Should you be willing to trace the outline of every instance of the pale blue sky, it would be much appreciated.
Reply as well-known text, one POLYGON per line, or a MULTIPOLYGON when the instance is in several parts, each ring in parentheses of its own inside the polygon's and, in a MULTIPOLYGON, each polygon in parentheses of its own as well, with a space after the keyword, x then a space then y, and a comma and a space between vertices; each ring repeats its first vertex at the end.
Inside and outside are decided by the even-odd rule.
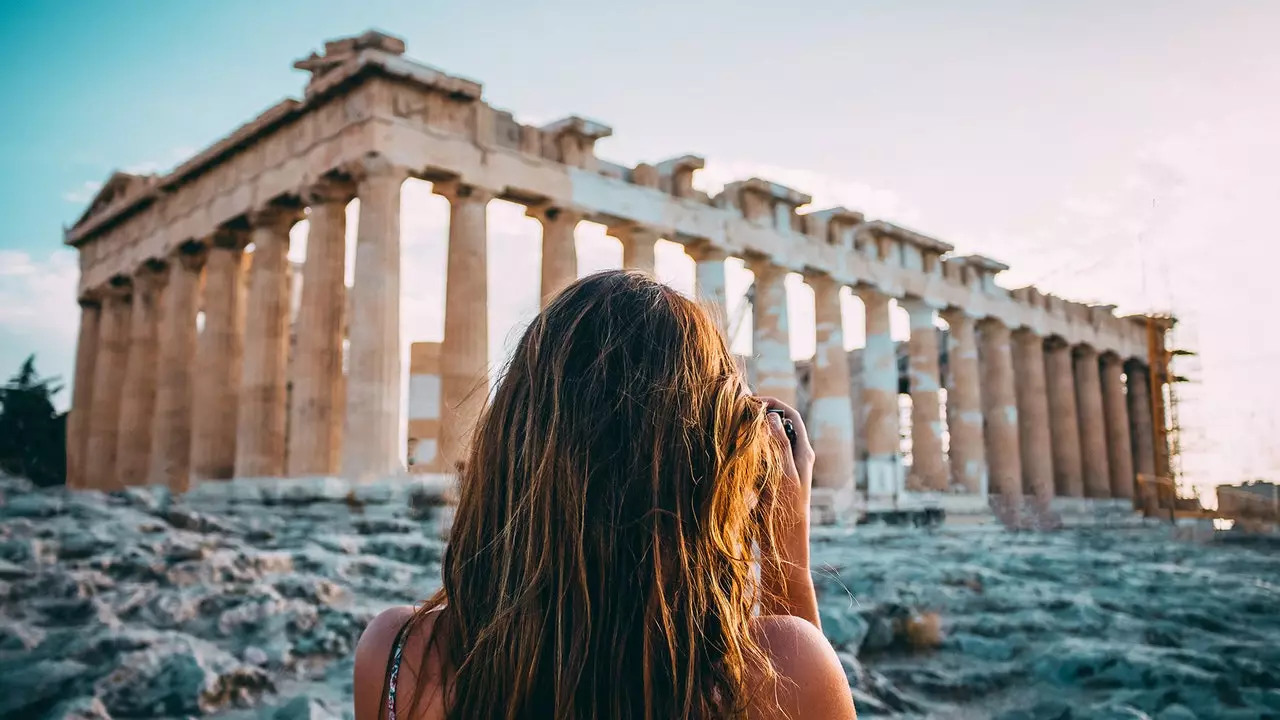
MULTIPOLYGON (((1202 485, 1280 473, 1280 334, 1274 331, 1277 248, 1274 215, 1280 193, 1280 6, 1273 2, 907 2, 832 0, 786 4, 750 0, 640 3, 539 2, 219 2, 215 4, 51 1, 0 8, 0 94, 7 102, 0 128, 0 212, 0 374, 7 374, 33 349, 45 371, 69 376, 74 345, 74 255, 61 247, 61 225, 72 222, 111 169, 164 170, 288 95, 299 95, 306 77, 289 66, 328 39, 377 27, 406 38, 411 58, 484 82, 487 100, 529 121, 583 114, 616 129, 597 149, 607 159, 628 163, 692 152, 709 158, 706 185, 755 173, 933 235, 1014 266, 1001 282, 1010 288, 1031 282, 1071 299, 1114 302, 1129 311, 1170 308, 1186 320, 1178 339, 1202 355, 1183 369, 1201 382, 1183 393, 1189 472, 1202 485)), ((406 295, 407 339, 439 339, 439 279, 443 248, 442 200, 406 189, 407 272, 421 272, 406 295)), ((537 288, 522 276, 537 256, 536 231, 508 207, 494 212, 496 272, 506 280, 494 302, 495 347, 529 308, 537 288)), ((585 263, 609 263, 612 251, 592 227, 581 233, 585 263)), ((670 259, 659 268, 678 275, 681 266, 670 259)))

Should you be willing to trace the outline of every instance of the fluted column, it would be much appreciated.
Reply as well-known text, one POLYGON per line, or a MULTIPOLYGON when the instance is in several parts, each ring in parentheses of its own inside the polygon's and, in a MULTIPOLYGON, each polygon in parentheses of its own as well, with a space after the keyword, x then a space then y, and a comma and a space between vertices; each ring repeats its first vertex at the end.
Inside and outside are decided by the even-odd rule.
POLYGON ((837 518, 845 517, 852 506, 854 491, 854 423, 847 352, 844 347, 840 292, 841 285, 828 276, 812 275, 808 279, 815 296, 816 348, 813 364, 812 399, 806 423, 815 454, 813 481, 813 498, 816 504, 827 504, 837 518))
POLYGON ((1135 482, 1129 419, 1123 377, 1123 367, 1120 358, 1113 353, 1108 353, 1101 356, 1101 385, 1107 441, 1107 451, 1111 497, 1121 499, 1133 499, 1135 482))
POLYGON ((254 213, 250 220, 253 249, 246 307, 242 370, 237 423, 235 477, 278 477, 285 473, 286 396, 289 302, 287 263, 289 231, 296 214, 290 211, 269 209, 254 213))
POLYGON ((190 455, 192 428, 194 366, 197 334, 196 324, 202 271, 206 260, 206 247, 199 243, 188 243, 180 247, 171 258, 168 283, 165 292, 161 323, 155 411, 151 429, 151 451, 147 483, 166 486, 176 492, 185 492, 190 486, 190 455))
POLYGON ((1084 496, 1084 486, 1079 419, 1071 348, 1062 338, 1052 337, 1046 343, 1045 355, 1050 421, 1055 491, 1058 496, 1079 498, 1084 496))
POLYGON ((113 488, 143 484, 148 480, 152 424, 155 408, 158 355, 158 325, 168 268, 164 262, 151 260, 135 272, 133 306, 130 321, 129 348, 121 398, 116 476, 113 488))
POLYGON ((866 438, 866 473, 869 496, 894 495, 898 490, 900 472, 898 402, 899 377, 894 344, 890 329, 890 297, 869 286, 860 286, 855 291, 864 304, 866 341, 863 353, 863 372, 862 405, 856 418, 866 438))
POLYGON ((986 452, 990 476, 990 489, 1012 507, 1017 507, 1022 497, 1022 461, 1020 452, 1017 401, 1011 346, 1010 329, 999 320, 988 318, 980 322, 981 340, 982 393, 985 430, 986 452))
POLYGON ((1108 461, 1107 436, 1103 405, 1098 352, 1091 347, 1082 345, 1075 348, 1073 356, 1075 374, 1085 493, 1089 498, 1110 498, 1110 470, 1108 461))
POLYGON ((543 307, 562 290, 577 280, 578 272, 575 233, 577 225, 582 218, 581 213, 551 205, 529 207, 528 215, 538 220, 542 226, 541 301, 543 307))
POLYGON ((623 268, 642 271, 651 275, 655 275, 655 244, 659 237, 658 233, 652 229, 641 225, 628 225, 609 229, 609 233, 620 240, 623 250, 623 268))
POLYGON ((756 359, 756 393, 774 397, 791 406, 796 405, 797 395, 795 367, 790 355, 787 297, 785 286, 786 270, 765 259, 753 259, 748 265, 755 277, 753 352, 756 359))
POLYGON ((193 392, 191 463, 191 480, 225 480, 233 477, 235 468, 238 400, 240 395, 243 360, 245 303, 243 247, 246 243, 245 232, 220 230, 213 236, 207 258, 202 302, 204 326, 198 337, 193 392))
POLYGON ((947 416, 950 439, 949 454, 952 483, 961 485, 967 493, 985 495, 987 491, 987 469, 983 433, 983 420, 977 344, 973 317, 960 308, 954 308, 942 313, 949 326, 949 364, 951 384, 947 393, 947 416))
POLYGON ((941 443, 942 426, 939 393, 940 384, 939 351, 936 328, 934 322, 934 307, 919 299, 913 298, 901 302, 910 317, 909 360, 909 390, 912 401, 912 467, 907 487, 914 491, 945 491, 949 485, 947 466, 941 443))
POLYGON ((346 206, 355 193, 350 183, 326 180, 308 189, 306 200, 310 207, 308 236, 302 276, 301 300, 296 323, 296 345, 292 368, 292 390, 288 442, 288 474, 293 476, 338 474, 334 449, 339 444, 343 419, 334 412, 338 386, 342 374, 343 328, 346 297, 344 278, 346 247, 346 206))
POLYGON ((729 313, 727 305, 725 261, 728 257, 727 253, 709 244, 704 243, 686 247, 686 252, 695 262, 695 294, 699 303, 709 312, 729 341, 733 339, 727 337, 729 330, 729 313))
POLYGON ((104 291, 92 386, 93 394, 89 409, 89 428, 84 463, 85 488, 107 490, 115 487, 122 387, 126 369, 130 336, 130 320, 132 312, 132 285, 129 279, 117 275, 104 291))
POLYGON ((1022 328, 1013 333, 1013 353, 1024 492, 1046 501, 1054 496, 1054 481, 1052 457, 1052 445, 1043 339, 1030 329, 1022 328))
POLYGON ((457 182, 438 184, 436 191, 448 198, 451 204, 445 306, 445 333, 441 349, 441 416, 439 446, 443 467, 449 472, 459 469, 466 460, 473 431, 487 401, 488 378, 487 206, 493 195, 489 190, 457 182))
POLYGON ((72 405, 67 419, 66 440, 66 455, 67 467, 66 484, 69 489, 81 489, 87 487, 85 462, 91 414, 97 343, 100 332, 101 304, 100 299, 85 297, 79 300, 81 314, 78 333, 72 405))
POLYGON ((342 475, 352 479, 370 479, 395 473, 403 470, 403 449, 400 445, 401 346, 400 339, 401 252, 400 222, 402 185, 409 175, 406 169, 375 156, 352 168, 360 201, 351 303, 349 359, 346 383, 346 409, 342 437, 342 475))
POLYGON ((1155 455, 1149 372, 1146 366, 1140 362, 1131 360, 1125 364, 1127 394, 1135 472, 1150 476, 1155 475, 1155 455))

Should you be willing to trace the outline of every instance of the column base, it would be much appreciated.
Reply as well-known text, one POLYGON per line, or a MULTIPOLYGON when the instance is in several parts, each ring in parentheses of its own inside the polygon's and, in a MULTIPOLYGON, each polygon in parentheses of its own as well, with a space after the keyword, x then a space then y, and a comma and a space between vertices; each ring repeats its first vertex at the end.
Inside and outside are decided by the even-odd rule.
POLYGON ((812 487, 810 506, 811 525, 836 525, 843 526, 856 524, 858 499, 853 483, 849 483, 845 488, 812 487))
POLYGON ((1106 499, 1055 497, 1049 503, 1049 511, 1060 517, 1062 527, 1074 527, 1100 525, 1141 525, 1143 520, 1141 513, 1135 510, 1131 499, 1106 499))
POLYGON ((897 457, 873 457, 866 460, 864 464, 866 480, 866 495, 869 500, 893 499, 905 490, 905 470, 897 457))

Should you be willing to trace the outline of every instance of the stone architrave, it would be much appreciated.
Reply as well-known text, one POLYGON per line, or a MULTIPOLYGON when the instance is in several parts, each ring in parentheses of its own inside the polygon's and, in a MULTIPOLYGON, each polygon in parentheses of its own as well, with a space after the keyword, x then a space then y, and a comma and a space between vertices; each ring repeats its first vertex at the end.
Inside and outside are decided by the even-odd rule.
POLYGON ((541 306, 545 308, 548 303, 565 288, 577 280, 578 272, 575 232, 583 214, 569 209, 546 204, 529 208, 527 214, 539 221, 542 228, 541 291, 541 306))
POLYGON ((753 352, 756 358, 757 378, 755 392, 760 395, 771 396, 793 407, 797 404, 795 365, 791 359, 787 299, 785 284, 787 271, 766 259, 753 259, 748 265, 755 277, 753 352))
POLYGON ((181 245, 171 259, 168 283, 165 293, 159 347, 155 410, 151 428, 151 449, 148 484, 165 486, 175 492, 185 492, 190 486, 190 454, 192 433, 193 391, 193 375, 197 335, 197 317, 202 269, 206 260, 206 247, 199 242, 181 245))
POLYGON ((813 500, 815 506, 825 505, 831 509, 834 519, 847 517, 854 501, 855 458, 854 451, 854 419, 850 393, 848 357, 844 347, 840 294, 841 285, 827 275, 813 275, 808 279, 815 296, 816 350, 812 367, 812 398, 806 423, 815 454, 813 481, 813 500))
POLYGON ((728 256, 725 252, 707 243, 700 244, 686 247, 686 252, 695 262, 695 294, 698 302, 707 310, 730 343, 733 339, 727 335, 732 330, 729 326, 729 313, 727 305, 726 277, 725 262, 728 256))
POLYGON ((912 401, 912 452, 913 462, 907 488, 913 491, 946 491, 949 485, 948 468, 942 448, 942 427, 939 391, 940 387, 939 349, 937 340, 938 332, 934 322, 935 307, 917 298, 909 298, 901 303, 910 317, 909 362, 909 390, 912 401))
POLYGON ((1050 417, 1043 340, 1039 335, 1027 328, 1020 328, 1012 334, 1014 365, 1024 492, 1046 502, 1054 496, 1054 482, 1050 417))
POLYGON ((402 187, 409 174, 407 169, 375 154, 350 168, 360 201, 349 322, 349 358, 346 382, 346 409, 342 437, 342 474, 349 479, 366 480, 402 472, 403 449, 400 443, 400 399, 402 359, 400 349, 401 246, 400 224, 402 187))
POLYGON ((1011 334, 1008 327, 995 318, 987 318, 980 322, 981 342, 982 392, 987 461, 990 475, 990 492, 999 496, 1007 508, 1020 508, 1022 497, 1022 463, 1019 440, 1018 413, 1011 345, 1011 334))
POLYGON ((866 439, 866 471, 868 496, 873 498, 896 495, 900 488, 899 421, 898 395, 899 379, 895 348, 890 329, 890 297, 874 288, 863 285, 855 290, 865 308, 865 331, 866 341, 862 356, 863 366, 862 405, 859 411, 857 425, 863 428, 866 439))
POLYGON ((652 276, 655 272, 655 244, 660 236, 658 232, 651 228, 635 224, 610 229, 609 233, 620 240, 623 251, 623 268, 641 271, 652 276))
POLYGON ((250 237, 253 247, 245 321, 242 370, 237 420, 235 477, 281 477, 285 471, 285 447, 289 309, 288 264, 289 230, 297 216, 293 210, 270 208, 254 213, 250 220, 250 237))
POLYGON ((1079 419, 1071 347, 1059 337, 1051 337, 1045 342, 1045 354, 1046 379, 1050 414, 1051 441, 1055 491, 1058 496, 1080 498, 1084 496, 1084 486, 1079 419))
POLYGON ((983 419, 977 343, 975 332, 975 320, 962 309, 952 307, 942 314, 949 326, 949 352, 950 384, 947 395, 947 416, 950 439, 949 452, 952 482, 960 486, 968 493, 986 495, 988 478, 983 432, 983 419))
POLYGON ((439 447, 442 466, 447 473, 457 472, 465 462, 470 448, 470 439, 487 400, 488 392, 488 323, 487 244, 487 205, 494 195, 491 191, 458 181, 436 184, 436 191, 451 201, 445 308, 445 333, 441 348, 441 417, 439 447))
POLYGON ((346 296, 344 278, 346 251, 346 205, 356 193, 352 184, 329 179, 307 189, 304 199, 310 206, 309 225, 300 301, 295 330, 297 340, 292 369, 292 391, 288 443, 288 475, 293 476, 331 476, 339 473, 334 450, 340 441, 343 419, 334 412, 337 392, 342 373, 343 331, 346 296))
POLYGON ((243 249, 247 240, 243 231, 221 230, 212 236, 207 258, 202 302, 204 326, 198 337, 193 390, 193 406, 191 452, 191 481, 232 479, 235 469, 238 399, 240 395, 243 360, 245 288, 243 249))
POLYGON ((67 487, 71 489, 82 489, 87 487, 85 462, 91 413, 97 344, 100 332, 101 302, 97 298, 83 297, 79 302, 81 313, 77 343, 72 405, 67 420, 66 458, 67 466, 67 487))
POLYGON ((1111 497, 1119 499, 1133 499, 1135 494, 1135 479, 1130 430, 1130 422, 1123 378, 1123 365, 1121 359, 1112 352, 1101 355, 1101 388, 1103 396, 1103 410, 1106 431, 1111 497))
POLYGON ((126 278, 117 276, 104 291, 92 386, 94 395, 89 406, 90 417, 84 464, 85 488, 107 490, 115 487, 122 387, 127 363, 132 307, 132 282, 126 278))
POLYGON ((158 327, 169 266, 162 261, 150 260, 134 273, 133 310, 131 314, 129 348, 121 399, 116 476, 113 488, 145 484, 148 480, 152 425, 155 407, 158 358, 158 327))
POLYGON ((1087 344, 1075 347, 1073 360, 1075 373, 1085 495, 1090 498, 1103 499, 1111 497, 1106 424, 1103 405, 1098 352, 1087 344))

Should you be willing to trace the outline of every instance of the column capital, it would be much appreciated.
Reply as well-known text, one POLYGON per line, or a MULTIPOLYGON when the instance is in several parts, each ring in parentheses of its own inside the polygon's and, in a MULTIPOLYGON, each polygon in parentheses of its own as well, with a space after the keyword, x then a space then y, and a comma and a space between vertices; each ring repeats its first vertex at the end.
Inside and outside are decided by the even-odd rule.
POLYGON ((783 266, 776 264, 770 256, 753 253, 749 253, 743 257, 744 265, 755 275, 757 280, 764 276, 785 275, 788 271, 783 266))
POLYGON ((173 262, 179 263, 185 270, 196 272, 202 269, 208 257, 208 244, 195 240, 190 240, 181 244, 170 253, 173 262))
POLYGON ((549 202, 543 202, 526 205, 526 216, 538 220, 543 226, 556 225, 563 223, 569 223, 575 225, 584 218, 584 213, 578 210, 549 202))
POLYGON ((1089 344, 1082 343, 1072 346, 1072 355, 1077 358, 1088 358, 1097 359, 1099 354, 1097 350, 1089 344))
POLYGON ((939 310, 939 316, 950 324, 954 324, 964 322, 976 323, 982 316, 966 307, 952 305, 939 310))
POLYGON ((155 258, 150 258, 137 267, 133 274, 133 282, 136 290, 142 292, 153 291, 163 287, 166 281, 169 266, 166 261, 155 258))
POLYGON ((834 278, 824 271, 816 270, 811 268, 807 268, 802 274, 806 283, 812 288, 816 296, 820 294, 833 293, 837 295, 844 284, 834 278))
POLYGON ((287 233, 290 227, 301 218, 301 209, 274 205, 268 206, 250 211, 247 218, 251 228, 267 228, 283 233, 287 233))
POLYGON ((349 161, 341 169, 351 177, 352 182, 359 184, 372 180, 397 180, 402 182, 410 176, 410 170, 406 167, 393 162, 383 154, 375 152, 370 152, 357 159, 349 161))
POLYGON ((208 243, 212 248, 229 249, 238 252, 243 250, 249 242, 248 232, 244 229, 223 226, 217 229, 209 236, 208 243))
POLYGON ((730 257, 728 252, 714 245, 708 240, 702 239, 685 245, 685 252, 696 262, 702 262, 723 261, 730 257))
POLYGON ((443 196, 453 205, 461 203, 475 203, 486 204, 498 195, 495 191, 477 185, 469 184, 460 179, 440 180, 433 183, 433 193, 443 196))
POLYGON ((1045 338, 1045 347, 1046 351, 1056 351, 1070 348, 1070 344, 1063 338, 1059 335, 1050 335, 1045 338))
POLYGON ((327 176, 306 186, 300 190, 299 194, 303 202, 309 206, 336 203, 344 205, 352 200, 357 194, 356 181, 327 176))
POLYGON ((1039 339, 1043 337, 1041 332, 1030 326, 1023 325, 1012 329, 1012 332, 1015 337, 1023 338, 1032 337, 1039 339))
POLYGON ((1122 365, 1122 359, 1116 352, 1108 350, 1109 351, 1099 352, 1099 358, 1100 362, 1107 366, 1116 365, 1122 365))
POLYGON ((653 242, 663 236, 663 232, 650 226, 634 222, 627 222, 608 226, 607 234, 624 242, 629 240, 640 241, 646 240, 653 242))
POLYGON ((941 311, 946 305, 921 297, 909 296, 898 300, 899 306, 908 312, 909 315, 922 315, 927 314, 931 316, 936 311, 941 311))
POLYGON ((121 275, 115 275, 106 284, 100 287, 97 291, 105 304, 114 301, 128 300, 131 295, 133 288, 133 281, 129 276, 121 275))
POLYGON ((977 326, 983 333, 998 333, 1008 337, 1011 333, 1010 328, 999 318, 992 316, 987 316, 978 320, 977 326))

